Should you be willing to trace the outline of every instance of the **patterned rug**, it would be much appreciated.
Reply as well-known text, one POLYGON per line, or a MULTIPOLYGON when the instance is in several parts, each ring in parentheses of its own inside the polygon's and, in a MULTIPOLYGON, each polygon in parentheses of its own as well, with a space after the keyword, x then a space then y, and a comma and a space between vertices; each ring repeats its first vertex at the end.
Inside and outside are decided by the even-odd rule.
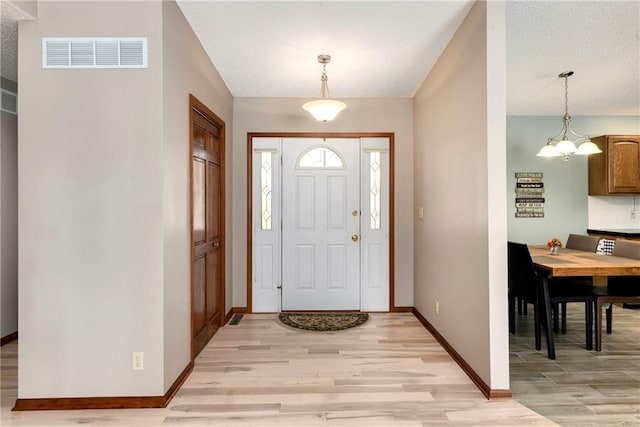
POLYGON ((323 312, 315 313, 293 312, 284 312, 278 314, 277 319, 283 324, 290 327, 307 331, 316 331, 320 332, 333 331, 338 331, 356 327, 365 323, 369 317, 367 313, 353 312, 323 312))

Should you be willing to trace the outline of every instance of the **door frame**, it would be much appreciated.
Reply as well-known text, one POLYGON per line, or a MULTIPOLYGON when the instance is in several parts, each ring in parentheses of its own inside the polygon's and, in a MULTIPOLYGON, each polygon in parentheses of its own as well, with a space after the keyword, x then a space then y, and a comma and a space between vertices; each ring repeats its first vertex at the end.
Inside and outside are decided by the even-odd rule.
POLYGON ((253 313, 252 281, 253 251, 253 194, 252 190, 253 178, 253 138, 328 138, 388 138, 389 142, 389 240, 389 312, 396 312, 394 289, 394 250, 395 246, 394 225, 394 192, 394 173, 395 161, 394 152, 395 148, 394 141, 395 134, 391 132, 357 133, 342 133, 338 132, 324 133, 313 132, 309 133, 301 132, 249 132, 247 136, 247 236, 246 290, 247 294, 246 312, 253 313))
POLYGON ((194 260, 193 239, 193 140, 193 132, 192 128, 194 109, 218 127, 220 132, 220 205, 219 209, 220 233, 220 273, 221 279, 219 293, 219 312, 218 327, 224 326, 226 317, 225 304, 226 275, 225 271, 226 261, 226 241, 225 237, 226 223, 226 210, 225 206, 226 192, 225 176, 226 128, 225 122, 214 113, 203 103, 196 98, 193 94, 189 94, 189 118, 188 133, 189 155, 188 159, 189 163, 189 243, 190 258, 189 267, 190 277, 189 286, 190 322, 189 320, 190 354, 192 363, 196 356, 193 350, 193 267, 194 260))

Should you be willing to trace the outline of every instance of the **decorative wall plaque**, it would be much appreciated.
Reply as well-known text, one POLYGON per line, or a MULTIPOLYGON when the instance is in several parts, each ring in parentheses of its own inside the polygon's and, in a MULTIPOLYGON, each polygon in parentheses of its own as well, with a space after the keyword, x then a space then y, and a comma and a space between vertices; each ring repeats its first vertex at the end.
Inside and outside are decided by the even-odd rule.
POLYGON ((516 195, 515 200, 515 205, 516 209, 515 218, 544 218, 544 204, 545 200, 544 195, 543 172, 515 172, 516 185, 515 190, 516 195))

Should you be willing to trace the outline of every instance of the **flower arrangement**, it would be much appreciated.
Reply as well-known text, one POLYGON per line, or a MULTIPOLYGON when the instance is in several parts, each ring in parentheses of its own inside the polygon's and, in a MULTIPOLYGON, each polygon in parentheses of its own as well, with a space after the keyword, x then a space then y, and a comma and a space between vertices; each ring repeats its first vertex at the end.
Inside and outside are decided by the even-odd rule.
POLYGON ((554 255, 558 254, 558 250, 562 247, 562 243, 559 239, 554 237, 551 240, 547 241, 547 245, 550 249, 550 254, 554 255))
POLYGON ((548 241, 547 240, 547 245, 549 248, 558 247, 562 247, 562 243, 559 239, 554 237, 554 238, 548 241))

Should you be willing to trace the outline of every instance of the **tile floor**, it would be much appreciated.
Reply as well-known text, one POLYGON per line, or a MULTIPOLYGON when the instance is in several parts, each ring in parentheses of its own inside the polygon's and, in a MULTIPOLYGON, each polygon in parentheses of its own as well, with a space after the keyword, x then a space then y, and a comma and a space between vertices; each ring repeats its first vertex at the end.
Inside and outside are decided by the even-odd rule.
POLYGON ((547 359, 544 337, 542 351, 535 352, 532 307, 529 308, 529 316, 517 316, 516 333, 510 339, 511 389, 515 399, 519 402, 561 425, 586 427, 591 426, 640 426, 640 309, 624 309, 619 305, 614 306, 613 333, 603 335, 603 346, 601 352, 585 350, 584 313, 582 304, 568 304, 568 326, 566 335, 556 335, 556 360, 547 359))

